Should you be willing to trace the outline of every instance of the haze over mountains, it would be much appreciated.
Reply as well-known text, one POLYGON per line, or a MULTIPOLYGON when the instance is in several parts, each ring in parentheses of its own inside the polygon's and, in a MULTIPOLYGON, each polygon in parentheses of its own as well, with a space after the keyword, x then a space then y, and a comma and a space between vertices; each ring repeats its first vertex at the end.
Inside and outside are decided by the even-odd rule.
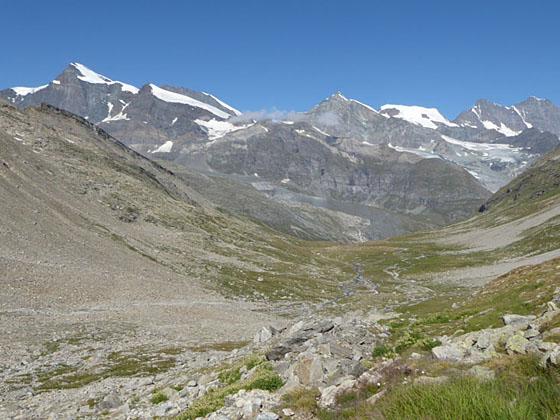
POLYGON ((177 87, 147 84, 140 88, 101 75, 81 64, 73 63, 49 84, 34 88, 15 87, 1 91, 0 97, 21 108, 47 103, 84 117, 135 150, 154 159, 167 160, 178 171, 194 171, 191 183, 233 213, 249 217, 303 238, 358 240, 380 238, 459 221, 473 214, 490 195, 526 169, 534 160, 558 146, 560 131, 560 108, 545 99, 531 98, 513 106, 504 106, 481 100, 451 122, 436 109, 417 106, 385 105, 378 110, 337 92, 306 112, 290 115, 290 120, 254 120, 245 117, 239 111, 210 94, 177 87))

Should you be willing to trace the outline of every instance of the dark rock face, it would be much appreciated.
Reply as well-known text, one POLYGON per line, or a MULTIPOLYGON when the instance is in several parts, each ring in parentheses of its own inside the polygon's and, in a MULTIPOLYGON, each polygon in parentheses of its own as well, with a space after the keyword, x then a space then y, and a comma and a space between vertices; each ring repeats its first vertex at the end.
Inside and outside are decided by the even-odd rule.
POLYGON ((560 136, 560 108, 548 100, 531 97, 526 100, 516 105, 516 107, 520 112, 524 119, 534 127, 543 131, 547 131, 556 135, 556 136, 560 136))
POLYGON ((358 207, 362 205, 382 208, 411 217, 420 217, 433 223, 442 224, 459 220, 471 214, 489 194, 472 176, 455 164, 439 159, 423 159, 412 154, 403 154, 385 146, 363 146, 359 141, 346 141, 333 145, 328 142, 329 137, 318 132, 305 122, 288 125, 281 123, 267 123, 243 132, 233 139, 214 143, 199 151, 193 150, 188 154, 191 159, 204 159, 208 166, 219 172, 241 175, 253 175, 253 183, 268 182, 286 185, 291 191, 313 197, 323 197, 358 207))
POLYGON ((533 154, 543 155, 558 147, 560 142, 557 136, 549 132, 543 132, 536 128, 532 128, 523 131, 519 135, 507 138, 507 143, 513 146, 525 149, 529 151, 533 154))
POLYGON ((507 136, 520 133, 529 128, 536 128, 542 131, 547 131, 560 137, 560 108, 553 104, 550 100, 531 97, 526 100, 512 106, 505 106, 493 103, 486 100, 481 100, 477 101, 473 108, 462 113, 454 120, 459 126, 480 129, 493 129, 498 132, 507 136))

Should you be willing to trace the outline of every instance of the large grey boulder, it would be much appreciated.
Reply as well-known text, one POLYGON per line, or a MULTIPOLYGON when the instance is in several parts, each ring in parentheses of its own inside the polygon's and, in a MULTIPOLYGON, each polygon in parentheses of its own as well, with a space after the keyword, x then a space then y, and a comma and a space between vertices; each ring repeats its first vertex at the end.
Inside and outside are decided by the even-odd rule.
POLYGON ((532 321, 537 317, 533 315, 526 315, 528 316, 513 314, 507 314, 502 317, 503 321, 505 325, 511 325, 520 329, 523 328, 527 328, 532 321))
POLYGON ((439 346, 432 348, 432 356, 438 360, 461 361, 465 358, 466 354, 466 350, 457 344, 453 343, 439 346))
POLYGON ((508 354, 512 355, 513 354, 526 354, 528 349, 529 344, 529 340, 522 335, 521 331, 509 337, 507 341, 506 340, 505 348, 508 354))
POLYGON ((258 344, 263 344, 269 341, 274 336, 279 332, 273 327, 271 326, 265 326, 255 334, 254 340, 253 340, 255 344, 260 345, 258 344))
POLYGON ((347 378, 338 385, 334 385, 324 388, 321 392, 321 396, 319 402, 319 406, 326 408, 331 408, 335 406, 339 396, 349 391, 355 387, 357 383, 356 379, 352 378, 347 378))

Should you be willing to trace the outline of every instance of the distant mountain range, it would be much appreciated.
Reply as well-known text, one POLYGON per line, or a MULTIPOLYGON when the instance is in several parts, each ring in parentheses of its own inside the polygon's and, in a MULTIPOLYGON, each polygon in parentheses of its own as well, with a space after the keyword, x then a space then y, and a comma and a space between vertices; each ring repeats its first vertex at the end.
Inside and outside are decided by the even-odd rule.
POLYGON ((253 120, 211 94, 178 87, 147 84, 140 88, 105 77, 78 63, 72 63, 50 83, 35 88, 15 87, 0 91, 0 97, 20 108, 46 103, 78 115, 97 125, 133 149, 153 159, 165 160, 174 171, 190 171, 192 185, 229 211, 256 219, 284 231, 306 238, 356 240, 380 238, 458 221, 474 213, 490 195, 526 169, 534 160, 558 146, 560 131, 560 108, 547 100, 532 97, 514 106, 502 106, 482 99, 451 122, 435 108, 399 105, 384 105, 378 110, 337 92, 308 111, 291 115, 289 120, 253 120))

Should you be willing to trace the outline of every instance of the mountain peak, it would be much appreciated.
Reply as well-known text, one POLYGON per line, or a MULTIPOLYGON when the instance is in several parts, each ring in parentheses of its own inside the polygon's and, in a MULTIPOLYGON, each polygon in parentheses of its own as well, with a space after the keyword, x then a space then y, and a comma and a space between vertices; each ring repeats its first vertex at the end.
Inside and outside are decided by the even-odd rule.
POLYGON ((92 84, 104 84, 108 85, 119 84, 123 91, 129 92, 135 94, 139 92, 138 88, 132 85, 117 81, 111 79, 92 70, 83 64, 76 62, 71 62, 64 71, 61 76, 57 77, 55 80, 61 81, 65 76, 74 77, 84 82, 92 84))
POLYGON ((336 91, 336 92, 332 94, 324 100, 326 101, 330 101, 332 100, 339 101, 343 101, 347 102, 350 100, 345 96, 343 95, 341 91, 336 91))

